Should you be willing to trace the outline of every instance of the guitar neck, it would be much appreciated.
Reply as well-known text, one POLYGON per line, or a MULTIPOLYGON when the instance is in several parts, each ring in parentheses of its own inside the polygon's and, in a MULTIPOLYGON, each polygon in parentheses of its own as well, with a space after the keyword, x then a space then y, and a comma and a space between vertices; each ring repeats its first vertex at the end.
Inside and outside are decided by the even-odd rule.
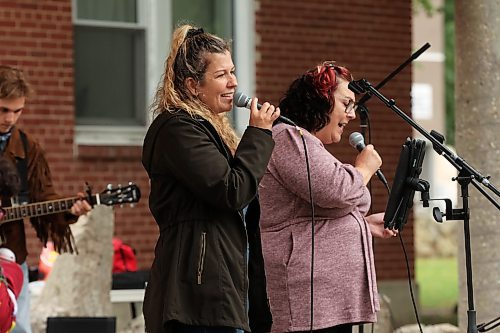
MULTIPOLYGON (((60 199, 50 201, 40 202, 15 206, 11 207, 0 208, 5 216, 0 221, 0 225, 4 223, 19 220, 25 218, 29 218, 42 216, 69 211, 75 202, 81 199, 80 197, 72 197, 68 198, 60 199)), ((124 187, 120 185, 116 188, 114 188, 110 185, 101 193, 85 197, 85 199, 91 206, 98 205, 107 205, 107 206, 128 204, 132 205, 140 200, 141 194, 139 187, 133 183, 129 183, 129 185, 124 187)))
MULTIPOLYGON (((1 209, 4 211, 4 218, 0 222, 0 224, 17 220, 28 218, 48 215, 58 213, 69 211, 75 202, 82 198, 77 197, 73 197, 69 198, 48 201, 28 204, 20 205, 12 207, 5 207, 1 209)), ((95 195, 92 195, 92 199, 91 201, 95 202, 95 195)))

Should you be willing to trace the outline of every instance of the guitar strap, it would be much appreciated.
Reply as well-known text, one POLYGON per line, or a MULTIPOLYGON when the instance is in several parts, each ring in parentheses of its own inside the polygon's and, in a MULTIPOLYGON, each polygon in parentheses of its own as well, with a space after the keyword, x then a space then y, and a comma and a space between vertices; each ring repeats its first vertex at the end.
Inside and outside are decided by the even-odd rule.
POLYGON ((25 154, 25 158, 21 159, 22 158, 16 158, 16 164, 20 179, 20 191, 17 197, 18 204, 25 204, 29 203, 29 199, 28 176, 28 169, 27 165, 28 155, 28 143, 26 135, 23 131, 19 130, 20 135, 23 145, 25 154))

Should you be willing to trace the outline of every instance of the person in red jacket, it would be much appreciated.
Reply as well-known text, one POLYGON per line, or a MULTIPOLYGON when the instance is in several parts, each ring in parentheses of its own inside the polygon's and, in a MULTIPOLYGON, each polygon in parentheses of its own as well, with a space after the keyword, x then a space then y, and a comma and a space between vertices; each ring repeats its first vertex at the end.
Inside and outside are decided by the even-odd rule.
MULTIPOLYGON (((15 254, 9 249, 5 247, 0 247, 0 333, 10 332, 15 325, 15 317, 17 310, 17 298, 21 291, 23 284, 23 273, 21 267, 16 262, 15 254)), ((0 156, 0 197, 10 197, 19 192, 19 177, 14 167, 11 162, 2 156, 0 156)), ((0 222, 4 215, 4 211, 0 209, 0 222)))
POLYGON ((0 248, 0 333, 10 332, 15 325, 15 317, 17 310, 17 298, 22 288, 23 282, 23 273, 19 264, 15 263, 15 256, 12 251, 6 248, 0 248))

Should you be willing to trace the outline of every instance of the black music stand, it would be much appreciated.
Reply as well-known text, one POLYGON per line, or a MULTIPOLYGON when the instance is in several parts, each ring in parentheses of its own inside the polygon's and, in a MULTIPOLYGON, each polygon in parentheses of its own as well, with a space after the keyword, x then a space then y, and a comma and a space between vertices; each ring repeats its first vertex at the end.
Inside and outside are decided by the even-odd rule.
POLYGON ((400 157, 386 209, 384 216, 384 228, 401 231, 406 223, 408 214, 413 204, 414 191, 420 191, 424 207, 428 207, 429 195, 429 182, 419 178, 421 172, 425 154, 425 141, 417 139, 413 139, 407 138, 401 150, 400 157))

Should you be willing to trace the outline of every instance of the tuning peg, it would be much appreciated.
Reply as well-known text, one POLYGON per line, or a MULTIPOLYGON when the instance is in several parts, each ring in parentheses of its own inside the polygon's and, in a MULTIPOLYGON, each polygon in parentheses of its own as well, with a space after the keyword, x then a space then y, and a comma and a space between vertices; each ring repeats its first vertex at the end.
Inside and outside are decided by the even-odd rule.
POLYGON ((106 189, 109 191, 111 191, 113 188, 112 184, 107 184, 106 189))
POLYGON ((130 186, 134 185, 134 183, 132 182, 128 182, 129 187, 130 186))

